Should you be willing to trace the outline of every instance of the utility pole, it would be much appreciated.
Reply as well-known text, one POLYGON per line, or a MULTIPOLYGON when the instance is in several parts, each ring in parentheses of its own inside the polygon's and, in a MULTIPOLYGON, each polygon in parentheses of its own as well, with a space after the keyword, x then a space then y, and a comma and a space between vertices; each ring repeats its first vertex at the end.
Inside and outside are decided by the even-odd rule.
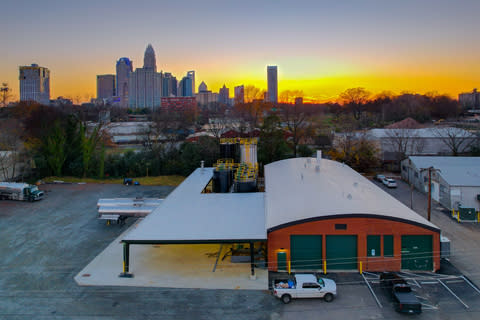
POLYGON ((432 166, 428 167, 430 168, 425 168, 421 169, 421 172, 428 170, 428 200, 427 213, 427 217, 428 221, 431 221, 431 179, 432 171, 441 171, 438 169, 436 169, 432 166))
POLYGON ((428 170, 428 210, 428 221, 431 221, 431 172, 433 168, 434 167, 429 167, 428 170))

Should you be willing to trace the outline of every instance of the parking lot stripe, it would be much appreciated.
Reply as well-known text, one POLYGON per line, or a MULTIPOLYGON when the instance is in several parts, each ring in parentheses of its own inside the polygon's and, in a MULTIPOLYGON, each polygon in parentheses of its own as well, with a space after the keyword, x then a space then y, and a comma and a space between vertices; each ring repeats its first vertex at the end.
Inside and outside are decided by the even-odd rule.
POLYGON ((467 308, 469 308, 469 306, 462 301, 447 285, 440 280, 438 279, 437 281, 448 291, 460 302, 467 308))
POLYGON ((466 283, 468 284, 478 293, 480 293, 480 291, 477 286, 476 286, 464 276, 461 276, 462 279, 466 281, 464 282, 468 282, 466 283))
POLYGON ((368 281, 362 273, 362 276, 369 289, 375 300, 381 309, 382 307, 383 309, 383 305, 380 302, 370 285, 368 281))

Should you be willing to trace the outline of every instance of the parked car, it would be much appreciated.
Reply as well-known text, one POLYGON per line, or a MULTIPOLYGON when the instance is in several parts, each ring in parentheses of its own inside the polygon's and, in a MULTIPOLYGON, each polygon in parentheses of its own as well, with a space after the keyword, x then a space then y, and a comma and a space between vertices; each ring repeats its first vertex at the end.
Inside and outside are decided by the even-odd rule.
POLYGON ((383 182, 386 178, 385 175, 379 174, 377 174, 375 178, 376 180, 383 183, 383 182))
POLYGON ((406 281, 396 273, 384 273, 380 275, 380 280, 382 284, 390 293, 394 301, 395 305, 395 310, 400 313, 417 314, 422 313, 422 307, 420 302, 406 281))
POLYGON ((383 180, 383 184, 386 186, 390 188, 396 188, 397 186, 397 184, 395 180, 391 178, 386 178, 383 180))
POLYGON ((277 297, 281 299, 283 303, 288 304, 293 298, 322 298, 327 302, 332 302, 337 293, 336 288, 336 284, 333 280, 324 278, 318 278, 313 274, 296 274, 292 279, 278 279, 274 281, 273 288, 273 294, 277 297))

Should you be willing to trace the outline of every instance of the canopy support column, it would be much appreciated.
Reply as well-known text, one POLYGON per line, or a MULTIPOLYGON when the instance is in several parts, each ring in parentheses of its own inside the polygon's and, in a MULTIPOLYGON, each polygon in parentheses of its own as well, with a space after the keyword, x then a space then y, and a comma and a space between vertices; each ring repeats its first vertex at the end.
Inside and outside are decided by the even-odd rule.
POLYGON ((256 279, 256 277, 254 267, 254 242, 250 242, 250 255, 251 269, 251 273, 250 277, 252 280, 256 279))
POLYGON ((129 272, 129 248, 130 244, 125 242, 123 244, 123 271, 119 276, 119 277, 132 278, 134 274, 130 273, 129 272))

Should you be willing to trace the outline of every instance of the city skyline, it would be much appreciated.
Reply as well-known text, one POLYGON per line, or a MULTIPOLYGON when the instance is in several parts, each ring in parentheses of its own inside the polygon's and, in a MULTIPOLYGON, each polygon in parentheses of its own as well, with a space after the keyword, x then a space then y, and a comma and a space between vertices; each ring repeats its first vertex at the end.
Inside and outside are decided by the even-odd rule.
POLYGON ((374 93, 386 90, 396 93, 407 91, 422 93, 436 91, 457 98, 458 94, 480 86, 480 67, 474 54, 480 50, 480 44, 474 41, 479 24, 476 18, 480 3, 475 1, 405 1, 397 4, 371 0, 361 3, 347 0, 341 4, 324 1, 301 1, 294 4, 283 1, 228 3, 220 7, 215 0, 207 4, 191 2, 192 10, 184 11, 184 4, 162 3, 142 1, 131 10, 123 10, 124 6, 120 0, 114 5, 87 1, 80 4, 7 0, 0 15, 2 27, 12 31, 1 34, 0 65, 1 82, 8 82, 15 99, 19 98, 18 67, 35 63, 47 67, 51 72, 51 97, 96 95, 96 74, 115 74, 115 62, 126 56, 138 67, 143 60, 141 49, 150 43, 156 48, 158 71, 165 71, 179 76, 195 69, 198 82, 204 81, 212 91, 218 92, 225 83, 230 89, 242 84, 267 89, 265 66, 274 65, 279 67, 278 93, 287 90, 303 90, 306 97, 322 101, 336 98, 339 93, 350 87, 363 87, 374 93), (173 27, 169 33, 158 32, 168 26, 173 27), (204 30, 197 37, 191 30, 204 30), (44 23, 34 19, 40 14, 44 23), (39 28, 32 28, 34 21, 39 28), (156 18, 159 11, 162 19, 156 18))

